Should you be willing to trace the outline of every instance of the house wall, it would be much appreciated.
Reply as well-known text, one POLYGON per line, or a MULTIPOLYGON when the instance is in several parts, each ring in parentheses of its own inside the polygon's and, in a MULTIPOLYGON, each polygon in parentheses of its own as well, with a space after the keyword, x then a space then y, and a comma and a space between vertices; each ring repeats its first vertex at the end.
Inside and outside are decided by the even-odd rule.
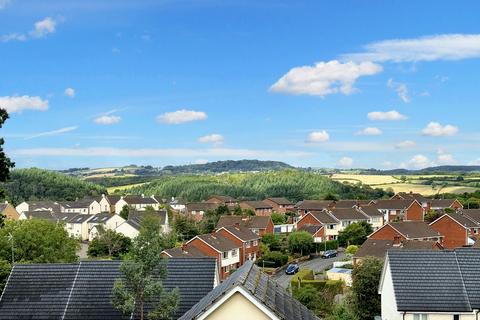
POLYGON ((24 212, 29 211, 29 206, 27 202, 23 202, 18 205, 17 205, 15 209, 20 213, 20 214, 24 212))
POLYGON ((468 244, 468 235, 469 231, 460 225, 447 215, 443 216, 432 223, 430 225, 433 229, 445 237, 444 238, 442 244, 446 249, 452 249, 463 246, 468 244))
POLYGON ((239 246, 240 250, 240 258, 239 260, 240 266, 244 264, 244 262, 248 259, 249 253, 251 257, 254 254, 255 258, 254 261, 259 254, 259 240, 256 240, 257 244, 256 246, 253 245, 254 241, 248 241, 244 242, 236 237, 226 230, 225 229, 221 229, 216 232, 226 237, 239 246), (249 245, 246 244, 248 243, 249 245))
POLYGON ((463 207, 463 205, 457 200, 455 200, 451 206, 451 208, 456 209, 462 209, 463 207))
POLYGON ((395 237, 400 237, 400 240, 407 240, 404 236, 399 233, 389 225, 385 225, 384 227, 378 230, 369 237, 370 239, 385 240, 394 240, 395 237))
POLYGON ((310 214, 305 215, 302 219, 297 222, 297 224, 296 228, 298 229, 303 226, 306 225, 322 225, 317 219, 313 217, 313 215, 309 213, 310 214))
POLYGON ((4 211, 3 210, 3 214, 7 220, 19 220, 20 215, 17 211, 11 204, 7 204, 4 211))
POLYGON ((87 221, 82 223, 67 223, 66 225, 68 234, 83 241, 87 241, 89 238, 88 225, 87 221))
POLYGON ((417 202, 413 202, 411 206, 407 209, 404 219, 404 220, 415 221, 424 221, 424 210, 421 205, 417 202))
POLYGON ((131 239, 133 239, 137 236, 138 236, 139 231, 134 228, 130 225, 127 223, 125 222, 121 224, 114 230, 117 232, 122 234, 127 237, 131 239))
POLYGON ((268 233, 269 234, 273 234, 274 232, 274 225, 272 220, 270 219, 266 228, 262 234, 262 232, 260 229, 260 236, 264 236, 263 235, 268 233))
POLYGON ((106 198, 107 197, 102 197, 102 198, 99 203, 101 210, 101 212, 115 212, 115 206, 110 206, 110 204, 106 198))
POLYGON ((374 231, 378 229, 382 226, 383 226, 384 222, 384 218, 381 216, 372 216, 371 218, 370 216, 369 223, 371 224, 374 231))
POLYGON ((91 203, 89 207, 89 214, 93 215, 102 212, 102 209, 100 203, 96 201, 95 201, 91 203))
POLYGON ((240 293, 236 292, 228 299, 208 316, 204 319, 213 320, 226 320, 224 319, 235 320, 252 319, 259 320, 272 320, 272 318, 268 316, 261 310, 246 298, 240 293))
MULTIPOLYGON (((462 314, 451 312, 453 313, 424 313, 428 315, 428 320, 451 320, 453 319, 453 315, 460 315, 460 320, 475 320, 476 318, 474 314, 462 314)), ((405 320, 414 320, 414 314, 406 314, 405 316, 405 320)), ((390 320, 390 318, 387 319, 390 320)), ((398 318, 401 319, 403 318, 398 318)))
POLYGON ((397 307, 394 290, 392 277, 390 268, 388 262, 385 268, 385 272, 383 280, 381 283, 381 314, 382 320, 402 320, 402 314, 397 311, 397 307))
POLYGON ((125 200, 121 199, 120 200, 116 202, 115 207, 115 213, 118 214, 119 214, 125 205, 129 206, 128 205, 128 204, 125 200))

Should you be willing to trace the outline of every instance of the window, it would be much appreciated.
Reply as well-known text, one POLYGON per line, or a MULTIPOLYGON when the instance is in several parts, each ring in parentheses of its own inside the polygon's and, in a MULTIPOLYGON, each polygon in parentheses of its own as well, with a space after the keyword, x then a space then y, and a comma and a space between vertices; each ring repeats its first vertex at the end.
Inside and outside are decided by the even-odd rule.
POLYGON ((223 252, 223 259, 227 259, 228 257, 228 252, 223 252))
POLYGON ((453 315, 453 320, 460 320, 460 315, 453 315))
POLYGON ((253 241, 253 246, 257 246, 258 245, 258 241, 256 240, 253 241))
POLYGON ((250 248, 251 244, 250 240, 249 242, 248 240, 246 243, 246 248, 250 248))
POLYGON ((328 224, 328 229, 334 229, 335 227, 335 225, 331 224, 329 226, 328 224))
POLYGON ((414 320, 428 320, 428 315, 426 314, 414 314, 413 317, 414 320))
POLYGON ((233 250, 232 251, 232 257, 238 256, 237 255, 237 250, 235 249, 233 250))

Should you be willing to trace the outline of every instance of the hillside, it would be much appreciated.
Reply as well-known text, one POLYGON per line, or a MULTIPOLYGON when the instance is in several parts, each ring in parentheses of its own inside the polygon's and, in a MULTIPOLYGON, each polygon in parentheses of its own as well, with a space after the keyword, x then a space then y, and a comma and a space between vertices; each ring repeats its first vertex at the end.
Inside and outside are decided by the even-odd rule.
POLYGON ((418 170, 398 169, 385 170, 371 169, 362 170, 361 172, 362 174, 381 175, 418 175, 441 174, 463 174, 467 173, 480 172, 480 166, 472 165, 446 165, 440 166, 430 167, 418 170))
POLYGON ((174 196, 189 201, 201 201, 214 194, 228 195, 240 199, 263 199, 267 197, 283 196, 293 201, 305 199, 321 199, 333 195, 340 198, 349 199, 360 199, 381 198, 387 194, 382 190, 375 190, 368 186, 345 185, 318 174, 293 169, 280 171, 255 173, 244 173, 217 175, 196 175, 166 176, 159 178, 152 182, 131 188, 127 192, 150 195, 154 194, 166 198, 174 196))
POLYGON ((1 186, 5 189, 10 202, 19 203, 25 200, 43 199, 56 200, 60 201, 65 200, 73 200, 87 196, 96 196, 106 192, 103 187, 60 173, 36 168, 18 169, 12 171, 10 181, 1 186))

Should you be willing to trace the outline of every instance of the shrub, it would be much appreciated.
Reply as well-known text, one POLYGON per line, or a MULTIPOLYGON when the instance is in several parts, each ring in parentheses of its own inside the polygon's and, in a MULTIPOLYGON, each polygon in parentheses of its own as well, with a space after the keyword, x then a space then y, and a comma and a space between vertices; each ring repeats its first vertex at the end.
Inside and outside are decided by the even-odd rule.
POLYGON ((312 235, 310 233, 303 231, 298 231, 290 234, 288 238, 288 246, 291 253, 299 253, 302 255, 309 254, 312 250, 314 246, 313 239, 312 235))
POLYGON ((338 249, 339 245, 338 241, 336 240, 330 240, 325 242, 319 243, 316 244, 317 251, 331 250, 335 250, 338 249))
POLYGON ((258 260, 257 265, 262 266, 264 265, 268 267, 275 267, 273 268, 279 267, 285 265, 288 261, 288 255, 278 251, 271 251, 269 252, 268 252, 259 259, 258 260))
POLYGON ((348 254, 353 255, 358 251, 359 247, 356 245, 350 245, 347 247, 345 252, 348 254))

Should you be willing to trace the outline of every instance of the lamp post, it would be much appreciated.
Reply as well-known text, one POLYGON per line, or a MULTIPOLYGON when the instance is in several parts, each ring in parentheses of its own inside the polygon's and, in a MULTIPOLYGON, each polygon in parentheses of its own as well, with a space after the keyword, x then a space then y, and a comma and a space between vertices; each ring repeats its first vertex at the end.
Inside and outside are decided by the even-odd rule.
POLYGON ((14 238, 12 233, 9 233, 7 237, 8 240, 11 241, 11 246, 12 262, 12 266, 14 263, 14 238))

